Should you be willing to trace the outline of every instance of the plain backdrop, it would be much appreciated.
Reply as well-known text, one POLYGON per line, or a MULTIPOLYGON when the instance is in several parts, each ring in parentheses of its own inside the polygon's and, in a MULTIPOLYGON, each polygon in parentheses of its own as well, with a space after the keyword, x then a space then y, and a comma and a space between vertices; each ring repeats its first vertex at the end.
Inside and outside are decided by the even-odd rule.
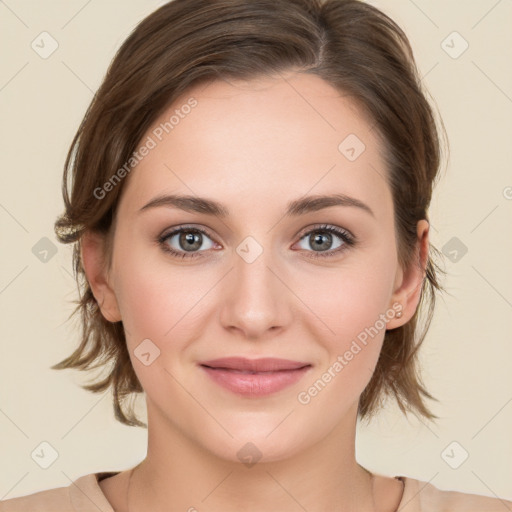
MULTIPOLYGON (((512 241, 511 230, 512 208, 512 2, 508 0, 473 0, 469 2, 450 0, 384 0, 372 3, 389 14, 409 35, 423 79, 444 120, 452 148, 431 206, 432 243, 446 254, 446 294, 438 300, 435 317, 421 352, 424 382, 441 403, 431 406, 440 419, 435 426, 403 416, 392 402, 369 426, 359 425, 357 441, 357 460, 370 470, 389 475, 404 475, 427 481, 438 487, 512 499, 512 241)), ((70 484, 75 478, 95 471, 122 470, 137 464, 146 454, 147 430, 123 426, 114 419, 110 392, 95 396, 79 387, 89 376, 78 372, 50 370, 50 366, 70 354, 78 342, 78 323, 66 322, 76 294, 71 268, 71 247, 57 243, 52 225, 62 210, 61 181, 64 160, 73 136, 115 52, 136 24, 164 2, 138 0, 108 1, 88 0, 7 0, 0 3, 0 49, 1 167, 0 216, 2 247, 0 273, 1 350, 0 367, 0 500, 70 484), (45 469, 36 456, 55 452, 55 460, 45 469)), ((138 410, 145 421, 143 396, 137 400, 138 410)))

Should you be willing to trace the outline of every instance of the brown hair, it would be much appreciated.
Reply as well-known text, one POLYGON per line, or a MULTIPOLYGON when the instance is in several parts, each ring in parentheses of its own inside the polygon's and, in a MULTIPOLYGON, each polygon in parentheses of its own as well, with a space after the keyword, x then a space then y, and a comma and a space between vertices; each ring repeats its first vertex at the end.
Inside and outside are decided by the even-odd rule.
MULTIPOLYGON (((142 20, 120 47, 75 136, 66 159, 62 187, 66 212, 55 222, 55 230, 60 243, 74 243, 73 260, 79 295, 73 314, 81 314, 82 335, 80 344, 69 357, 51 367, 55 369, 73 368, 86 370, 112 364, 106 377, 83 388, 100 393, 112 385, 115 418, 127 425, 148 426, 137 419, 132 407, 124 409, 122 401, 134 392, 143 391, 129 359, 122 322, 111 323, 103 317, 85 276, 80 256, 80 237, 89 230, 104 234, 108 243, 114 229, 113 220, 125 180, 113 187, 100 201, 95 193, 128 161, 145 133, 160 114, 193 84, 218 79, 249 79, 261 76, 274 76, 284 70, 295 69, 318 76, 353 99, 375 124, 377 133, 383 141, 389 183, 393 196, 400 265, 416 264, 417 222, 426 218, 434 183, 437 178, 441 152, 434 114, 425 96, 408 39, 395 22, 376 8, 356 0, 173 0, 142 20), (68 177, 72 182, 68 192, 68 177)), ((403 326, 386 331, 382 349, 374 374, 360 397, 358 415, 368 420, 381 405, 385 396, 393 396, 404 414, 410 411, 429 419, 438 418, 425 406, 424 397, 433 398, 422 384, 418 366, 417 353, 428 329, 433 314, 436 290, 441 290, 437 272, 443 272, 432 258, 441 254, 431 244, 418 308, 413 317, 403 326), (426 316, 419 331, 418 313, 426 308, 426 316)), ((107 242, 106 253, 110 261, 111 247, 107 242)))

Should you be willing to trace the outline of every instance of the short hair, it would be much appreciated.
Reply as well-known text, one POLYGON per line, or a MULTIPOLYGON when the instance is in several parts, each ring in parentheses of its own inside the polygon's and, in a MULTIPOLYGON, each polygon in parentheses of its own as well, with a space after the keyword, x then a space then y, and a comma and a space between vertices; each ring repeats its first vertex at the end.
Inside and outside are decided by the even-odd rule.
MULTIPOLYGON (((115 418, 126 425, 147 427, 124 399, 143 390, 130 361, 122 322, 109 322, 104 318, 88 283, 80 257, 81 236, 88 230, 105 235, 105 255, 110 263, 114 215, 127 178, 122 180, 99 200, 97 192, 128 160, 153 122, 182 94, 195 84, 222 79, 249 79, 277 75, 292 68, 319 77, 350 98, 371 121, 382 144, 387 173, 386 180, 392 192, 399 264, 405 267, 416 263, 417 222, 425 218, 440 165, 441 145, 434 112, 427 99, 407 36, 395 22, 377 8, 357 0, 174 0, 159 8, 139 23, 118 50, 75 135, 65 161, 62 188, 65 211, 55 222, 55 232, 60 243, 74 243, 73 267, 79 295, 73 315, 81 314, 81 342, 71 355, 51 368, 85 370, 110 365, 107 377, 82 387, 88 391, 101 392, 112 386, 115 418)), ((358 416, 368 420, 383 405, 385 396, 393 397, 404 414, 411 412, 431 420, 437 418, 426 405, 425 398, 436 400, 422 384, 418 354, 433 315, 436 291, 444 289, 439 280, 441 269, 434 259, 442 254, 430 243, 418 308, 413 317, 404 325, 386 331, 375 371, 359 399, 358 416), (419 312, 427 313, 420 323, 419 312)))

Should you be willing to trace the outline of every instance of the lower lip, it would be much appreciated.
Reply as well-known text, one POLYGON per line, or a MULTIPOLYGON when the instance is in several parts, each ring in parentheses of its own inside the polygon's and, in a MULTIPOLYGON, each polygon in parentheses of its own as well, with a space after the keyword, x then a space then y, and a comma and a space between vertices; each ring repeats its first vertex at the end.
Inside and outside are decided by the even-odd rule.
POLYGON ((298 369, 290 370, 284 370, 272 372, 248 373, 243 373, 239 371, 224 369, 216 369, 200 365, 201 368, 219 385, 239 395, 256 397, 268 395, 277 392, 298 382, 311 367, 309 366, 298 369))

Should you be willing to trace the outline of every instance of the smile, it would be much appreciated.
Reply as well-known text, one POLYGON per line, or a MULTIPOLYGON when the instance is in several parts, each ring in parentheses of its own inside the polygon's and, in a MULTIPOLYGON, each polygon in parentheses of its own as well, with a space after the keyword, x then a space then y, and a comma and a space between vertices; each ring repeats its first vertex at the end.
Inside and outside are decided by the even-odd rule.
POLYGON ((311 364, 293 361, 269 358, 257 360, 250 360, 243 358, 225 358, 200 364, 201 369, 218 385, 238 395, 249 397, 259 397, 275 393, 295 384, 311 369, 311 364))

